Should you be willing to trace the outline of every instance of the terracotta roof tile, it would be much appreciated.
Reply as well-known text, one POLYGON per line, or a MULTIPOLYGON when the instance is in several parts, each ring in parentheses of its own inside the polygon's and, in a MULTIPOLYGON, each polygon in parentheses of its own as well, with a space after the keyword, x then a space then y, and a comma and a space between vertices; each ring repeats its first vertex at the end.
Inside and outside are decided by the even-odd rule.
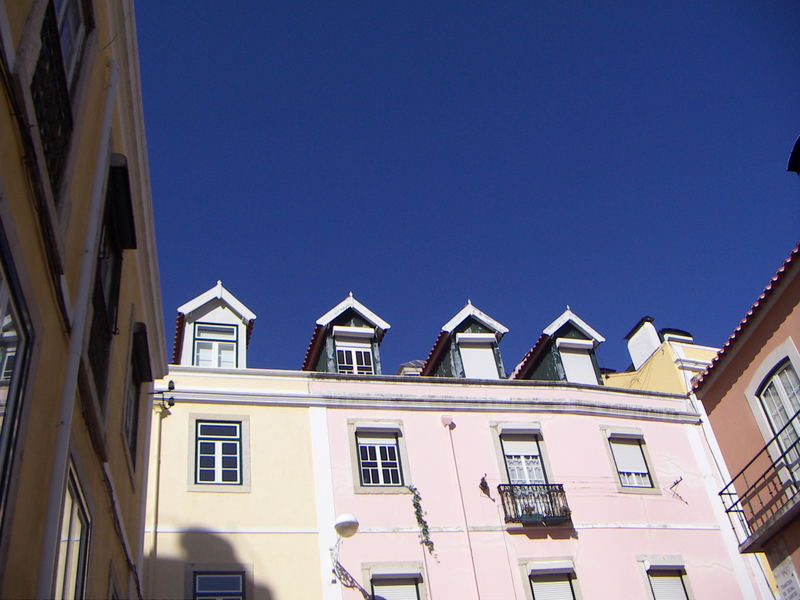
POLYGON ((523 379, 528 375, 528 371, 532 368, 539 355, 546 345, 551 336, 543 333, 525 355, 518 365, 516 367, 508 379, 523 379))
POLYGON ((798 243, 769 282, 762 293, 755 301, 706 369, 698 376, 693 384, 693 391, 697 392, 704 384, 712 373, 731 351, 748 327, 767 303, 769 299, 785 279, 787 273, 793 265, 800 264, 798 257, 800 253, 800 243, 798 243))
POLYGON ((430 375, 438 360, 439 355, 440 355, 447 340, 450 336, 448 332, 444 331, 441 331, 438 336, 422 367, 421 375, 424 376, 430 375))

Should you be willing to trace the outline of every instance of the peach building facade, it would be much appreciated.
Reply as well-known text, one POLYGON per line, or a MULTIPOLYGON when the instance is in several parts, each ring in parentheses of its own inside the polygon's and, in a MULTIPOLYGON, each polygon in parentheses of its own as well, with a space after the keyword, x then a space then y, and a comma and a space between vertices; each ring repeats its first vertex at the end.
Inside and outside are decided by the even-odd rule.
POLYGON ((705 407, 731 475, 720 493, 737 534, 740 550, 745 553, 766 552, 781 598, 800 598, 800 532, 797 464, 800 447, 800 377, 800 245, 794 249, 740 323, 695 387, 695 392, 705 407))

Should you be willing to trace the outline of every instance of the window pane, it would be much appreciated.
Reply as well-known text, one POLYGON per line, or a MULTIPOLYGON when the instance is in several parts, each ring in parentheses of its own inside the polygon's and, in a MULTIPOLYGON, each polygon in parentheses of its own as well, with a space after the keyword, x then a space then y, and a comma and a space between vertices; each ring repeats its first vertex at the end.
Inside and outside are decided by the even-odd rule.
POLYGON ((223 593, 230 592, 236 593, 241 592, 243 588, 242 581, 243 578, 241 574, 195 574, 195 588, 196 592, 204 593, 215 592, 223 593))
POLYGON ((62 515, 61 536, 58 552, 55 597, 64 600, 83 597, 83 591, 85 572, 85 562, 88 540, 89 520, 81 499, 74 477, 70 472, 66 490, 62 515))
POLYGON ((652 487, 652 483, 644 457, 641 445, 641 441, 637 439, 610 439, 609 441, 619 475, 620 480, 622 487, 652 487))
POLYGON ((235 326, 209 325, 197 325, 196 334, 196 338, 220 340, 236 340, 236 330, 235 326))
POLYGON ((196 342, 196 349, 195 360, 194 362, 195 366, 208 367, 213 367, 213 344, 210 342, 196 342))
POLYGON ((687 600, 687 596, 682 579, 683 574, 679 571, 650 571, 648 575, 651 587, 655 600, 687 600))
POLYGON ((205 437, 237 437, 239 432, 237 424, 205 423, 200 423, 200 434, 205 437))
POLYGON ((219 368, 236 368, 236 348, 235 344, 227 343, 219 343, 219 368))
POLYGON ((357 436, 359 447, 359 466, 361 471, 362 485, 402 485, 402 480, 397 445, 397 438, 392 434, 388 434, 384 437, 377 434, 366 436, 357 436))

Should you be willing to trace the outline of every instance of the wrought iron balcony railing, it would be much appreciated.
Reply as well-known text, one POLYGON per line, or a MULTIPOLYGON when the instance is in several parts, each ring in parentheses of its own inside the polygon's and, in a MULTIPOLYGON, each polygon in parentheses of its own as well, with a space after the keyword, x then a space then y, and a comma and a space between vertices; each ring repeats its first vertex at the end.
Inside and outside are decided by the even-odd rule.
POLYGON ((763 550, 762 545, 782 524, 792 518, 800 504, 800 419, 800 410, 787 423, 745 466, 719 493, 740 544, 740 550, 744 552, 755 552, 763 550))
POLYGON ((505 514, 505 519, 507 523, 517 522, 528 525, 548 525, 560 523, 569 520, 571 513, 562 484, 500 484, 498 488, 505 514))

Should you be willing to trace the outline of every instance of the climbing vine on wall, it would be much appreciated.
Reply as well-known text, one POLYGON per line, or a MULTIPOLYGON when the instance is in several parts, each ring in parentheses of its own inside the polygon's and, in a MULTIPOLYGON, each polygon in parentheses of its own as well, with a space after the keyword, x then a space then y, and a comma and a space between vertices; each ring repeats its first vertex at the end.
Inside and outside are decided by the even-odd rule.
POLYGON ((425 518, 425 513, 421 506, 421 496, 417 488, 412 485, 407 485, 412 494, 412 503, 417 521, 420 529, 419 538, 420 536, 420 542, 428 551, 434 557, 434 543, 430 537, 430 533, 428 524, 425 518))

